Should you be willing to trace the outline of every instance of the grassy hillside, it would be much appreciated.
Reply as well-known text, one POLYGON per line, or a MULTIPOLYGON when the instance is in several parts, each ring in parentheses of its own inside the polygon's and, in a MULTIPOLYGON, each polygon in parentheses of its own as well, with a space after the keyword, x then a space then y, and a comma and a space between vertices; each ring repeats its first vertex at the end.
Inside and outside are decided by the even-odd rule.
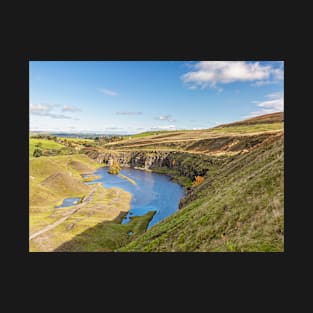
POLYGON ((126 137, 126 138, 131 139, 141 138, 144 137, 157 135, 171 132, 173 131, 168 131, 164 130, 162 131, 148 131, 140 133, 127 136, 126 137))
POLYGON ((59 149, 64 148, 64 145, 63 145, 51 140, 43 139, 30 138, 29 141, 29 157, 32 158, 33 156, 34 150, 37 148, 44 150, 51 149, 59 149))
MULTIPOLYGON (((111 221, 106 221, 90 225, 90 219, 85 219, 85 223, 89 223, 88 227, 83 227, 86 229, 82 232, 81 230, 82 224, 81 222, 79 231, 74 229, 72 234, 68 237, 68 231, 65 235, 69 239, 57 247, 54 251, 59 252, 109 252, 114 251, 121 246, 125 245, 132 240, 132 238, 136 237, 144 232, 155 212, 150 212, 143 216, 134 217, 128 224, 120 224, 123 218, 123 214, 111 221), (72 236, 75 231, 76 236, 72 236)), ((60 227, 56 232, 61 232, 64 237, 64 229, 65 230, 72 226, 73 220, 69 220, 60 227)))
POLYGON ((58 137, 58 139, 62 140, 66 140, 66 141, 75 143, 79 144, 88 143, 94 143, 94 140, 93 139, 81 138, 65 137, 58 137))
POLYGON ((283 168, 284 164, 283 135, 271 142, 267 142, 250 153, 236 156, 227 160, 219 171, 206 177, 204 183, 195 188, 191 195, 186 200, 186 205, 176 213, 150 229, 145 233, 124 247, 120 251, 228 251, 283 251, 284 247, 284 197, 283 168))
POLYGON ((242 151, 244 149, 249 149, 252 142, 250 137, 254 135, 255 141, 259 143, 269 137, 283 132, 283 113, 276 113, 248 119, 244 121, 218 126, 213 128, 200 130, 178 131, 147 132, 133 136, 130 139, 106 144, 104 147, 109 150, 137 150, 148 149, 185 151, 192 153, 198 153, 212 155, 218 155, 223 154, 228 155, 232 155, 242 151), (245 148, 242 147, 246 144, 245 148))
POLYGON ((216 127, 216 128, 229 127, 243 125, 250 125, 263 124, 280 123, 284 121, 284 113, 282 112, 277 112, 275 113, 267 114, 255 117, 250 118, 240 121, 227 124, 224 124, 216 127))
POLYGON ((119 188, 103 188, 102 184, 90 186, 85 184, 81 174, 92 172, 101 165, 84 155, 75 155, 54 156, 34 158, 30 160, 30 185, 29 230, 31 235, 62 220, 62 223, 30 240, 29 247, 30 252, 43 251, 112 251, 125 244, 132 238, 144 232, 154 213, 150 212, 144 216, 136 218, 130 223, 126 225, 120 224, 122 218, 130 208, 131 194, 119 188), (78 210, 75 205, 56 210, 55 206, 61 204, 66 197, 78 197, 84 199, 89 197, 89 201, 78 210))
POLYGON ((82 154, 51 156, 30 159, 30 233, 33 233, 66 217, 64 222, 30 241, 30 251, 120 251, 124 252, 139 251, 204 251, 213 252, 284 251, 284 126, 282 113, 274 113, 205 130, 185 131, 168 131, 144 133, 125 140, 91 148, 88 155, 97 159, 98 153, 105 153, 134 155, 138 163, 145 164, 144 158, 149 157, 156 160, 163 156, 167 161, 151 167, 153 171, 171 175, 177 181, 189 189, 187 195, 181 202, 179 211, 145 231, 154 212, 133 219, 129 224, 120 224, 122 217, 130 209, 130 194, 118 188, 104 188, 99 185, 90 186, 83 183, 82 173, 91 173, 101 165, 82 154), (61 209, 54 208, 67 197, 91 198, 77 212, 74 206, 61 209), (204 176, 204 181, 196 186, 192 183, 194 176, 204 176))
POLYGON ((52 213, 54 212, 54 207, 61 204, 64 198, 71 197, 82 197, 90 192, 91 187, 82 183, 82 179, 80 172, 70 166, 70 163, 74 160, 89 168, 89 172, 94 170, 100 165, 95 162, 84 155, 77 155, 73 156, 64 156, 44 157, 34 158, 29 161, 30 182, 29 191, 29 207, 30 233, 34 232, 56 220, 52 213))

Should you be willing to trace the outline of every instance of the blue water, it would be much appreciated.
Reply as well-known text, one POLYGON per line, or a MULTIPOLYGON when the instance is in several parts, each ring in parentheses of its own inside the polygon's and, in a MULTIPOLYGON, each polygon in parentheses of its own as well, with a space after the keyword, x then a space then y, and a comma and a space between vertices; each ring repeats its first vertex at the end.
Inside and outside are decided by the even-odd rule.
POLYGON ((148 225, 149 228, 178 210, 179 202, 184 194, 183 188, 176 183, 172 182, 168 176, 150 172, 127 168, 122 169, 120 173, 136 181, 137 185, 134 185, 128 181, 116 175, 107 174, 108 168, 104 167, 105 168, 99 168, 94 174, 102 177, 91 182, 87 182, 87 184, 92 184, 98 182, 102 182, 105 188, 116 187, 122 188, 132 194, 131 206, 130 210, 122 222, 122 224, 128 223, 130 220, 130 216, 140 216, 145 214, 150 211, 156 211, 156 213, 148 225))
POLYGON ((56 208, 61 208, 71 206, 76 204, 75 202, 79 203, 77 202, 81 199, 79 198, 66 198, 62 201, 64 202, 60 205, 55 207, 56 208))

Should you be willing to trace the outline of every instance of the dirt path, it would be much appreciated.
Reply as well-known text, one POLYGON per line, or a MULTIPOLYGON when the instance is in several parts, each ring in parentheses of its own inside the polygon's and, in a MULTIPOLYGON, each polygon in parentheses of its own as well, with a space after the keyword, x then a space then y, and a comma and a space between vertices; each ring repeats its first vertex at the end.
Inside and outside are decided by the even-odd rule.
POLYGON ((36 232, 29 236, 29 240, 31 240, 44 233, 56 227, 62 223, 84 206, 91 200, 91 198, 96 191, 98 189, 94 188, 93 188, 91 192, 85 197, 81 204, 77 205, 77 206, 74 210, 70 211, 67 215, 58 220, 52 224, 51 224, 36 232))

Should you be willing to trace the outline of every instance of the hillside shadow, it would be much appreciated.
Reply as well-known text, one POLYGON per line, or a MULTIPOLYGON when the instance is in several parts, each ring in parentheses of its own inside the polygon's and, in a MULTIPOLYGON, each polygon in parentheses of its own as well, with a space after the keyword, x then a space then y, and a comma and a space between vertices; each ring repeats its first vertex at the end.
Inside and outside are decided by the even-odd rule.
POLYGON ((156 211, 151 211, 144 215, 133 217, 129 223, 125 224, 120 224, 128 212, 121 211, 119 215, 112 221, 108 221, 102 222, 92 227, 77 235, 70 240, 57 247, 53 252, 112 252, 131 241, 131 240, 144 232, 147 228, 156 211))

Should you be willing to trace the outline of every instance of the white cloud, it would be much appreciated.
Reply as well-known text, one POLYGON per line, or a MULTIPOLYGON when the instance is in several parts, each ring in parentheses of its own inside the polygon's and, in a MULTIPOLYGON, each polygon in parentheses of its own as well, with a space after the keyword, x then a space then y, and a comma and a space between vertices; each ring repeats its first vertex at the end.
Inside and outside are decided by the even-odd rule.
POLYGON ((57 114, 52 113, 45 115, 55 119, 72 119, 72 117, 61 114, 57 114))
POLYGON ((188 87, 193 89, 197 87, 204 88, 208 87, 217 88, 220 93, 223 90, 215 85, 219 84, 225 84, 235 82, 244 82, 251 81, 264 82, 270 79, 277 80, 283 79, 283 70, 280 68, 274 68, 270 65, 263 65, 258 62, 253 62, 249 63, 245 61, 202 61, 193 65, 193 70, 188 72, 181 76, 183 82, 192 85, 188 87))
POLYGON ((119 95, 118 93, 112 90, 107 89, 103 88, 98 88, 97 90, 102 93, 109 96, 115 96, 119 95))
POLYGON ((267 85, 278 84, 279 82, 279 80, 262 80, 251 84, 251 86, 256 87, 264 86, 267 85))
POLYGON ((55 105, 47 104, 31 104, 30 107, 30 113, 36 115, 41 115, 47 113, 51 111, 55 105))
POLYGON ((284 111, 284 98, 282 93, 280 92, 276 92, 264 96, 270 100, 260 101, 251 101, 254 103, 259 107, 261 108, 260 110, 251 112, 248 116, 244 116, 247 117, 251 117, 271 113, 284 111))
MULTIPOLYGON (((280 92, 274 92, 272 93, 267 95, 264 97, 271 99, 277 99, 282 97, 282 93, 280 92)), ((255 101, 258 103, 259 103, 259 101, 255 101)))
POLYGON ((207 123, 212 124, 216 124, 214 125, 221 124, 221 122, 215 121, 210 121, 207 123))
POLYGON ((151 130, 175 130, 176 128, 176 126, 174 125, 160 125, 162 126, 152 127, 151 126, 151 130))
POLYGON ((272 70, 273 78, 277 80, 283 80, 284 78, 284 72, 283 68, 277 68, 272 70))
POLYGON ((154 118, 157 120, 162 120, 170 122, 174 122, 177 120, 172 119, 171 115, 164 115, 154 118))
POLYGON ((52 111, 57 107, 61 106, 57 104, 30 104, 30 114, 40 116, 44 116, 56 119, 72 119, 72 117, 70 116, 65 115, 53 112, 50 111, 52 111))
POLYGON ((141 112, 130 112, 132 111, 128 112, 123 111, 121 112, 116 112, 117 115, 140 115, 143 113, 141 112))
POLYGON ((71 105, 64 105, 62 109, 62 112, 77 112, 81 111, 81 109, 75 106, 71 105))
POLYGON ((121 130, 124 128, 118 127, 108 127, 104 128, 104 130, 121 130))

